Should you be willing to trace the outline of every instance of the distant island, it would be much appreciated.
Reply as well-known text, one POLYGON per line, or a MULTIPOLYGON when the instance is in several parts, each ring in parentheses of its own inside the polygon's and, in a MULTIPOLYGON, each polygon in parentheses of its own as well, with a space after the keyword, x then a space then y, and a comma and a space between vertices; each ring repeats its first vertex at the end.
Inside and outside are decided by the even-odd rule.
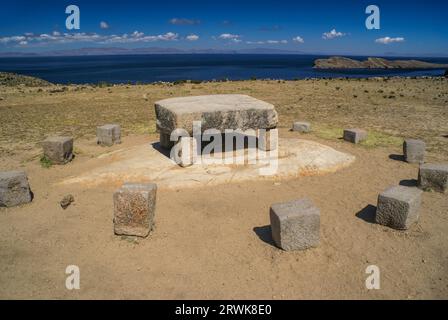
POLYGON ((344 57, 339 57, 335 56, 327 59, 319 59, 315 60, 313 67, 317 69, 444 69, 448 68, 448 64, 439 64, 416 60, 389 60, 382 58, 369 57, 367 60, 363 61, 356 60, 344 57))

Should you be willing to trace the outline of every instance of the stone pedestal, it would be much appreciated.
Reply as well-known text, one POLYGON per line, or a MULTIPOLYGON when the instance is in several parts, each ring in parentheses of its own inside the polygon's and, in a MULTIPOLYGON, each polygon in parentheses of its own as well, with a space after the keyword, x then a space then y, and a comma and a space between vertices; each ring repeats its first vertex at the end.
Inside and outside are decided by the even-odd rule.
POLYGON ((50 160, 52 164, 61 164, 59 165, 65 164, 69 162, 73 159, 73 138, 60 136, 56 136, 54 137, 50 137, 43 141, 42 145, 43 147, 44 156, 49 160, 50 160))
POLYGON ((121 235, 145 237, 149 234, 153 227, 154 223, 156 200, 157 185, 152 183, 146 184, 125 183, 121 188, 114 193, 114 234, 121 235))

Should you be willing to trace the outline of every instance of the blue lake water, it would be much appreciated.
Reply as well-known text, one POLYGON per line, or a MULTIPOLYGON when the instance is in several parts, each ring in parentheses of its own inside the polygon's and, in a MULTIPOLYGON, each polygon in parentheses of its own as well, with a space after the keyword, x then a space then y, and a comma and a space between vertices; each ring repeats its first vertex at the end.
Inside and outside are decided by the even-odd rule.
MULTIPOLYGON (((384 76, 436 76, 444 74, 444 70, 319 70, 311 68, 315 59, 324 57, 312 55, 279 55, 225 54, 155 54, 147 55, 95 56, 61 57, 42 57, 0 58, 0 71, 13 72, 38 77, 56 83, 75 83, 79 84, 104 82, 115 83, 134 83, 139 82, 146 83, 158 81, 227 79, 234 80, 250 79, 254 77, 258 79, 299 79, 315 77, 361 77, 384 76)), ((448 64, 448 58, 413 58, 425 61, 448 64)), ((359 60, 367 57, 354 57, 359 60)))

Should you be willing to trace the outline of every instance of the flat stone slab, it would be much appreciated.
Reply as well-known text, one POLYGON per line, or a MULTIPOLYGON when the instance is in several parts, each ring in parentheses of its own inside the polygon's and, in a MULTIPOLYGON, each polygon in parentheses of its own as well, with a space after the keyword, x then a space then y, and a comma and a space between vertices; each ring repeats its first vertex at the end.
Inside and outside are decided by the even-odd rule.
POLYGON ((315 247, 319 244, 320 234, 320 210, 308 199, 301 199, 289 202, 273 204, 270 209, 270 217, 272 237, 277 246, 287 251, 296 250, 304 250, 310 248, 315 247))
POLYGON ((191 136, 193 131, 193 121, 200 121, 202 131, 210 129, 216 129, 222 132, 226 129, 239 129, 243 130, 252 129, 267 129, 276 128, 278 121, 278 115, 273 105, 246 95, 234 94, 225 94, 221 95, 211 95, 171 98, 155 102, 155 110, 157 118, 157 129, 161 132, 169 134, 178 127, 186 130, 191 136))
POLYGON ((114 230, 115 234, 120 235, 147 237, 154 225, 154 220, 156 200, 157 185, 153 183, 142 184, 134 183, 125 183, 121 188, 114 193, 114 230))
POLYGON ((377 223, 398 230, 407 230, 413 223, 418 222, 422 191, 415 187, 397 186, 389 188, 380 194, 378 198, 378 202, 375 220, 377 223))
POLYGON ((0 172, 0 207, 12 207, 31 202, 32 200, 32 195, 28 181, 26 173, 22 171, 9 171, 5 172, 0 172))
POLYGON ((448 164, 424 164, 420 166, 419 170, 418 185, 421 189, 426 190, 433 190, 439 192, 446 193, 448 190, 448 164))
MULTIPOLYGON (((190 188, 216 185, 235 182, 285 179, 294 177, 320 175, 335 172, 340 169, 350 166, 355 157, 316 142, 295 138, 284 139, 280 137, 278 151, 278 169, 276 174, 272 176, 260 176, 260 169, 269 167, 269 163, 243 164, 199 164, 184 168, 178 166, 169 158, 169 154, 163 154, 157 149, 158 143, 154 141, 153 145, 147 143, 110 152, 90 160, 86 166, 91 169, 85 172, 61 181, 60 184, 79 184, 86 188, 107 187, 119 187, 126 181, 157 183, 158 187, 172 189, 190 187, 190 188)), ((229 155, 224 152, 215 155, 221 158, 229 155)), ((244 157, 248 154, 252 149, 244 149, 244 157)))
POLYGON ((426 150, 426 144, 425 142, 421 140, 411 139, 406 139, 403 144, 403 153, 405 161, 409 163, 424 163, 424 161, 426 150))

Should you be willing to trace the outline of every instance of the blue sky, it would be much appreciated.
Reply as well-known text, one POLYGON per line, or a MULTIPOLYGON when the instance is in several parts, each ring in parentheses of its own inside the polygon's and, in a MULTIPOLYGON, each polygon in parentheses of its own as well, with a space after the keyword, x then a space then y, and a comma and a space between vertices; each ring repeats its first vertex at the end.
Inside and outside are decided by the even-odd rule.
POLYGON ((26 1, 16 0, 0 3, 0 51, 28 51, 32 52, 87 47, 122 47, 131 48, 142 47, 207 48, 239 49, 246 48, 273 48, 299 51, 307 53, 378 55, 388 54, 448 56, 448 1, 372 1, 338 0, 326 1, 321 0, 307 1, 231 1, 179 1, 175 0, 167 1, 86 1, 82 0, 60 1, 26 1), (370 4, 378 5, 381 13, 381 30, 367 30, 365 9, 370 4), (65 25, 66 15, 65 8, 72 3, 80 8, 80 30, 66 30, 65 25))

